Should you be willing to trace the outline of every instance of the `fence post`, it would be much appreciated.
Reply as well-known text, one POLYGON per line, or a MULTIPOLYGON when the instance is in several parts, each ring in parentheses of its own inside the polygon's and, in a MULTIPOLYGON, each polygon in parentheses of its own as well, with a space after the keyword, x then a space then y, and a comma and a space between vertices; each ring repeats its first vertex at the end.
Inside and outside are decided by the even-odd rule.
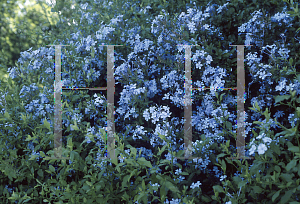
POLYGON ((232 46, 237 46, 237 136, 236 145, 237 153, 237 157, 230 157, 230 159, 253 159, 253 157, 246 157, 245 154, 245 129, 244 125, 245 121, 245 113, 244 109, 245 97, 245 79, 244 58, 244 47, 247 46, 253 46, 251 45, 229 45, 232 46))
POLYGON ((47 45, 50 46, 55 46, 55 70, 54 91, 54 100, 55 104, 54 117, 54 157, 46 157, 46 159, 71 159, 68 157, 62 157, 62 108, 61 97, 62 93, 61 78, 61 47, 64 46, 70 46, 68 45, 47 45))
POLYGON ((192 91, 191 70, 191 46, 201 46, 199 45, 184 45, 185 51, 185 81, 184 86, 185 90, 184 91, 185 95, 184 100, 184 150, 185 156, 183 157, 175 157, 178 159, 200 159, 200 157, 191 157, 192 147, 192 120, 191 122, 192 114, 192 102, 191 95, 192 91))

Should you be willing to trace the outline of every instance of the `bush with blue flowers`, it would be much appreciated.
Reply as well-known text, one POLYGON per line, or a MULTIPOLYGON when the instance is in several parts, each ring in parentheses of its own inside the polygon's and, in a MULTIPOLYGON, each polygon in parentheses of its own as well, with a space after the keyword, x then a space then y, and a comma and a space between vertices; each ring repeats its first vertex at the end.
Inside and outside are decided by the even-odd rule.
POLYGON ((299 16, 287 14, 292 8, 289 2, 275 0, 263 2, 234 0, 192 1, 188 2, 175 0, 150 2, 145 0, 122 2, 116 0, 103 2, 96 1, 78 1, 71 19, 62 18, 60 28, 63 34, 54 39, 52 45, 70 45, 62 48, 61 56, 55 56, 55 47, 51 46, 23 52, 17 66, 8 69, 9 77, 6 83, 1 83, 0 154, 0 200, 5 203, 192 203, 288 203, 299 201, 300 153, 299 136, 300 100, 299 41, 296 30, 299 26, 299 16), (55 57, 61 57, 62 87, 106 87, 107 49, 104 45, 122 45, 114 48, 115 100, 115 150, 118 160, 100 159, 106 155, 106 139, 107 91, 75 90, 62 90, 63 156, 71 158, 66 160, 49 160, 45 158, 54 155, 54 68, 55 57), (212 87, 237 87, 237 55, 235 45, 250 45, 245 47, 245 112, 246 156, 255 156, 254 160, 228 159, 236 156, 236 90, 219 90, 212 87), (192 90, 192 123, 193 141, 192 156, 199 159, 178 159, 184 155, 184 142, 185 50, 184 45, 201 45, 192 47, 192 87, 211 87, 211 90, 192 90))

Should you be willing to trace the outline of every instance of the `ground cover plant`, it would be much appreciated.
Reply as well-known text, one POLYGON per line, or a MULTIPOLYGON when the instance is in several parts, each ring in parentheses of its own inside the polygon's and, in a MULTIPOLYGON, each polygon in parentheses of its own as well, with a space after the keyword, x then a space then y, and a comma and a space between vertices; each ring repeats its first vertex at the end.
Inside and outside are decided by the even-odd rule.
POLYGON ((107 48, 97 45, 104 44, 125 45, 114 49, 116 90, 115 95, 116 154, 121 160, 115 161, 98 159, 105 155, 106 91, 93 91, 77 90, 63 91, 63 154, 71 160, 45 160, 44 157, 53 155, 54 81, 54 47, 42 47, 37 50, 29 50, 22 53, 17 66, 9 69, 10 78, 1 84, 1 149, 0 200, 4 203, 80 203, 290 203, 299 201, 299 153, 300 82, 299 65, 299 40, 296 30, 300 27, 298 15, 291 16, 286 13, 291 9, 291 2, 275 0, 267 2, 239 1, 170 1, 162 2, 132 1, 125 3, 114 1, 102 3, 98 1, 81 1, 74 9, 74 17, 69 21, 62 18, 61 27, 63 34, 52 40, 53 44, 71 45, 62 49, 62 86, 81 87, 106 87, 107 48), (236 134, 236 91, 220 90, 193 91, 193 156, 203 158, 192 160, 174 159, 183 155, 184 62, 184 48, 176 44, 202 44, 198 48, 192 47, 192 69, 193 87, 236 87, 236 49, 228 45, 254 45, 245 49, 246 92, 245 97, 247 156, 255 156, 255 160, 229 160, 229 156, 235 156, 236 134))

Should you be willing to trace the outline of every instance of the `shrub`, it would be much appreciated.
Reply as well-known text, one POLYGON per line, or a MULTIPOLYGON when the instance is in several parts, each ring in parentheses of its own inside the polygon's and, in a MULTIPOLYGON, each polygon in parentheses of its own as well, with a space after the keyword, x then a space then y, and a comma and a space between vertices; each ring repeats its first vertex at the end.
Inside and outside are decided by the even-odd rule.
MULTIPOLYGON (((193 156, 202 159, 180 160, 175 158, 183 155, 183 125, 184 50, 182 45, 176 49, 176 44, 201 44, 201 48, 193 48, 192 66, 193 76, 201 76, 201 80, 194 80, 193 87, 236 87, 236 54, 234 49, 228 49, 228 44, 254 44, 250 49, 245 48, 246 91, 245 107, 254 106, 258 112, 253 109, 246 110, 246 134, 250 142, 264 134, 260 139, 267 143, 266 137, 276 141, 279 134, 292 134, 277 129, 282 122, 285 128, 298 113, 294 111, 298 104, 299 87, 298 60, 292 60, 300 44, 293 40, 296 20, 280 13, 286 9, 284 1, 257 2, 249 1, 245 4, 238 1, 212 1, 201 6, 200 2, 182 4, 178 1, 149 3, 150 11, 146 1, 132 1, 122 4, 116 1, 102 5, 97 1, 81 4, 73 19, 81 24, 66 28, 65 36, 59 36, 52 44, 66 44, 71 46, 62 49, 62 86, 81 87, 106 87, 106 49, 96 43, 125 45, 115 49, 116 109, 116 154, 120 161, 98 159, 105 155, 105 135, 106 97, 103 91, 96 92, 72 90, 63 92, 63 155, 71 160, 46 160, 45 156, 53 156, 53 77, 54 47, 23 51, 17 67, 9 68, 10 77, 6 83, 1 85, 2 96, 1 141, 1 181, 0 190, 2 200, 38 203, 64 202, 73 203, 128 203, 137 202, 150 203, 167 202, 202 203, 245 202, 269 201, 276 194, 287 192, 295 193, 286 202, 295 198, 297 180, 289 184, 291 189, 266 189, 267 197, 257 196, 266 184, 251 180, 254 175, 262 181, 267 181, 273 168, 278 172, 277 161, 283 161, 285 153, 289 168, 284 170, 282 185, 286 185, 292 177, 284 175, 294 172, 298 158, 291 159, 293 154, 284 149, 284 140, 280 139, 279 153, 271 154, 277 148, 273 141, 263 157, 264 146, 257 142, 259 149, 254 161, 228 160, 228 156, 235 156, 235 127, 231 124, 236 116, 235 91, 222 91, 223 95, 217 91, 193 91, 193 156), (279 106, 286 114, 295 114, 288 118, 280 118, 281 112, 276 112, 275 124, 268 111, 261 112, 267 105, 271 112, 278 108, 275 103, 281 99, 293 100, 290 109, 279 106), (265 55, 257 59, 257 52, 263 52, 261 45, 272 45, 270 58, 265 55), (282 28, 287 31, 285 47, 278 50, 282 28), (247 34, 246 41, 235 31, 251 33, 250 28, 256 28, 251 37, 247 34), (179 2, 175 13, 170 8, 171 2, 179 2), (241 188, 246 193, 229 196, 241 188), (101 11, 116 10, 101 17, 101 11), (294 97, 283 96, 290 92, 294 97), (263 21, 268 26, 259 27, 263 21), (248 180, 240 181, 246 174, 248 180), (247 181, 252 188, 245 188, 247 181), (130 13, 125 12, 127 8, 131 9, 130 13), (233 175, 242 171, 247 173, 233 175), (284 82, 290 85, 284 88, 284 82)), ((292 138, 286 145, 294 150, 299 122, 294 123, 292 138)), ((246 156, 253 154, 253 148, 246 151, 246 156)))

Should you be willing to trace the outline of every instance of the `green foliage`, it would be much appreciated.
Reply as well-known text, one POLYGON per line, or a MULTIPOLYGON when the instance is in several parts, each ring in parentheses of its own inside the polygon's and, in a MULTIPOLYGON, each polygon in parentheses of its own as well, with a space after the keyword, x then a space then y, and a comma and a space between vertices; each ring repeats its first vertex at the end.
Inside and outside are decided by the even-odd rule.
MULTIPOLYGON (((293 10, 294 11, 288 11, 287 13, 294 17, 297 16, 300 21, 300 13, 298 7, 299 6, 298 2, 294 2, 292 1, 294 0, 287 1, 289 0, 282 0, 285 2, 290 5, 293 10), (294 4, 295 3, 295 7, 294 4)), ((300 30, 300 26, 296 31, 296 33, 300 30)))
MULTIPOLYGON (((238 169, 243 169, 242 174, 226 180, 223 184, 225 188, 225 195, 228 195, 228 199, 232 201, 232 203, 268 203, 271 199, 273 203, 292 203, 291 201, 295 200, 295 195, 299 196, 299 192, 300 174, 299 167, 300 169, 299 159, 300 153, 299 136, 300 138, 299 129, 299 120, 294 128, 289 129, 279 124, 275 118, 276 123, 286 130, 279 133, 275 136, 283 135, 284 137, 279 140, 279 144, 275 146, 275 142, 272 142, 270 147, 264 155, 255 155, 255 158, 249 172, 248 170, 249 166, 247 160, 240 161, 235 159, 239 165, 238 164, 238 169), (233 191, 234 196, 230 196, 233 191), (283 138, 288 138, 288 140, 284 140, 283 138), (284 158, 280 155, 285 155, 285 158, 284 158)), ((276 104, 284 100, 291 101, 295 99, 295 95, 290 92, 290 95, 282 96, 276 96, 275 98, 276 104)), ((218 196, 224 190, 218 185, 214 186, 215 194, 214 199, 219 201, 218 196)), ((257 103, 252 110, 258 112, 268 118, 269 117, 268 107, 265 112, 259 109, 257 103)), ((298 111, 297 106, 294 102, 292 106, 295 111, 298 111)), ((223 160, 221 160, 223 170, 225 171, 223 160)), ((220 157, 224 156, 224 153, 217 156, 220 157)), ((260 126, 261 131, 263 131, 264 127, 260 126)), ((267 133, 271 138, 271 133, 267 133)))
MULTIPOLYGON (((50 8, 45 2, 41 1, 27 1, 33 4, 25 7, 25 0, 19 0, 17 1, 5 1, 0 4, 0 9, 2 14, 0 18, 0 28, 1 26, 0 35, 0 57, 0 70, 2 73, 6 72, 8 67, 14 67, 20 57, 20 52, 27 50, 32 46, 34 50, 49 43, 51 39, 46 39, 46 36, 50 36, 54 34, 55 23, 56 24, 58 20, 58 16, 53 13, 50 13, 50 8)), ((3 75, 1 73, 1 81, 6 79, 3 79, 3 75)))

